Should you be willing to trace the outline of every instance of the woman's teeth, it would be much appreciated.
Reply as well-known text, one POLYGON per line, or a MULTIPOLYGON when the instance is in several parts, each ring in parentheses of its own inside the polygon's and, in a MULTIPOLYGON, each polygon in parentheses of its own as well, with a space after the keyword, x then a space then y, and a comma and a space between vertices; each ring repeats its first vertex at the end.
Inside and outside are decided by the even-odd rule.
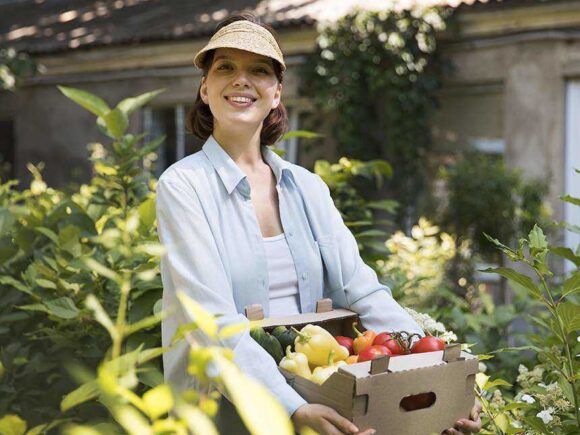
POLYGON ((250 103, 254 101, 250 98, 242 97, 229 97, 230 100, 234 102, 243 103, 250 103))

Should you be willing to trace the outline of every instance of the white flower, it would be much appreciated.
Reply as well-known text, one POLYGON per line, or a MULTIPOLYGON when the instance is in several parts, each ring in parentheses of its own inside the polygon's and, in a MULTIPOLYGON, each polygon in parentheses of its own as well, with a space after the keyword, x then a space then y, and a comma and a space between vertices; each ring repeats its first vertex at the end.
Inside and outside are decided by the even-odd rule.
POLYGON ((553 420, 553 418, 552 413, 556 410, 552 407, 548 407, 550 408, 545 409, 537 414, 535 415, 539 418, 545 423, 543 424, 547 424, 553 420))
POLYGON ((557 382, 553 382, 548 385, 545 386, 545 389, 548 391, 552 391, 559 388, 559 384, 558 386, 557 382))
POLYGON ((535 399, 531 396, 527 394, 524 394, 521 398, 522 401, 528 403, 528 404, 532 404, 535 403, 535 399))

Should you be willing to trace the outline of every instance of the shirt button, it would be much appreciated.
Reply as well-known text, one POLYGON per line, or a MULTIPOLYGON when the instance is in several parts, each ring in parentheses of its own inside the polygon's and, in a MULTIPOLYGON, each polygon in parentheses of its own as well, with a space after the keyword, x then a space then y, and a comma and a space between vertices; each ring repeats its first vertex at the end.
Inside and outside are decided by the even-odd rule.
POLYGON ((302 280, 306 280, 308 275, 307 274, 306 272, 301 275, 302 280))
POLYGON ((288 236, 291 237, 293 236, 293 232, 289 231, 291 232, 288 232, 288 236))

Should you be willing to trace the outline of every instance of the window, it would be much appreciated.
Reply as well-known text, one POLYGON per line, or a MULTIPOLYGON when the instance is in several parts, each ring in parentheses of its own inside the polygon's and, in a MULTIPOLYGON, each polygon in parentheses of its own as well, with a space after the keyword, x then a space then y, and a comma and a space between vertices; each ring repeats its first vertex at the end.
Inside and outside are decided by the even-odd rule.
MULTIPOLYGON (((580 116, 580 80, 571 80, 566 85, 566 100, 565 165, 565 193, 574 197, 580 197, 580 175, 574 170, 580 170, 580 124, 578 120, 580 116)), ((566 222, 576 225, 580 223, 580 208, 570 203, 566 202, 564 205, 564 217, 566 222)), ((564 235, 565 239, 565 245, 575 252, 580 244, 580 234, 569 231, 565 231, 564 235)), ((575 268, 571 262, 566 261, 565 266, 567 272, 572 272, 575 268)))
POLYGON ((503 90, 501 84, 486 84, 484 85, 471 85, 451 87, 440 91, 438 97, 440 104, 439 110, 434 113, 432 124, 432 130, 435 149, 443 153, 454 153, 468 146, 476 149, 483 153, 496 155, 501 158, 505 153, 505 145, 503 119, 503 90))
MULTIPOLYGON (((174 106, 160 107, 151 107, 143 109, 143 131, 148 132, 151 139, 165 135, 165 141, 157 151, 158 157, 154 164, 153 172, 156 177, 160 176, 162 172, 172 164, 184 157, 200 150, 203 145, 202 141, 186 131, 185 120, 190 106, 179 104, 174 106)), ((278 143, 276 147, 285 151, 285 159, 293 163, 297 163, 299 158, 300 138, 294 137, 278 143)), ((294 107, 287 107, 290 131, 298 130, 304 117, 305 113, 294 107)))
POLYGON ((0 120, 0 180, 5 180, 14 178, 15 174, 14 170, 15 156, 14 122, 11 120, 0 120))

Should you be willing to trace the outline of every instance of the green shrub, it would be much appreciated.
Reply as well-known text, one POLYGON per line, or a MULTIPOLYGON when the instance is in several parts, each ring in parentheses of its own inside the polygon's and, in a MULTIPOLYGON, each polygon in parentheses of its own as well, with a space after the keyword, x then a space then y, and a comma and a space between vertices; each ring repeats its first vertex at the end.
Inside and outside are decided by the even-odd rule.
POLYGON ((96 434, 127 433, 141 435, 159 433, 217 433, 211 417, 217 412, 219 392, 209 392, 210 381, 229 393, 248 428, 255 434, 268 434, 273 424, 282 433, 292 433, 291 423, 280 404, 261 386, 246 377, 235 367, 231 350, 220 347, 220 340, 242 331, 246 326, 234 325, 218 330, 215 319, 194 302, 183 296, 182 301, 194 323, 184 326, 176 339, 184 339, 192 329, 200 329, 215 344, 204 348, 192 343, 190 373, 204 381, 202 390, 175 395, 163 381, 160 357, 165 350, 160 347, 159 323, 166 314, 160 311, 161 284, 158 261, 164 250, 158 243, 155 227, 154 179, 141 167, 142 159, 157 148, 163 138, 142 145, 143 135, 126 134, 129 114, 150 101, 159 91, 124 100, 112 109, 100 98, 80 90, 60 88, 65 95, 97 116, 97 123, 111 140, 110 144, 94 144, 92 159, 95 176, 71 195, 46 186, 37 167, 30 166, 34 179, 28 189, 17 191, 15 182, 0 183, 0 287, 3 303, 0 307, 0 412, 0 433, 43 433, 63 426, 67 434, 96 434), (218 370, 212 378, 207 374, 209 365, 218 370), (253 401, 245 401, 245 394, 252 395, 253 401))
MULTIPOLYGON (((577 434, 580 428, 580 390, 578 384, 580 342, 577 337, 580 326, 580 306, 578 298, 580 291, 580 246, 574 251, 568 248, 550 245, 540 227, 536 225, 526 238, 521 238, 516 249, 510 248, 494 238, 486 236, 509 260, 526 267, 534 278, 508 267, 489 269, 485 272, 497 273, 507 279, 514 288, 536 302, 534 309, 526 312, 527 320, 535 327, 533 333, 526 334, 527 344, 521 347, 500 349, 493 353, 509 354, 532 351, 536 357, 526 365, 520 365, 516 382, 509 383, 502 379, 490 380, 486 375, 480 375, 477 381, 478 393, 482 399, 487 417, 487 433, 510 433, 523 432, 533 434, 553 433, 564 434, 577 434), (550 254, 570 260, 576 267, 569 276, 562 280, 549 269, 548 262, 550 254), (498 388, 511 388, 514 383, 513 388, 503 393, 498 388)), ((580 206, 580 199, 567 196, 561 199, 580 206)), ((571 225, 564 225, 579 234, 580 229, 571 225)))

